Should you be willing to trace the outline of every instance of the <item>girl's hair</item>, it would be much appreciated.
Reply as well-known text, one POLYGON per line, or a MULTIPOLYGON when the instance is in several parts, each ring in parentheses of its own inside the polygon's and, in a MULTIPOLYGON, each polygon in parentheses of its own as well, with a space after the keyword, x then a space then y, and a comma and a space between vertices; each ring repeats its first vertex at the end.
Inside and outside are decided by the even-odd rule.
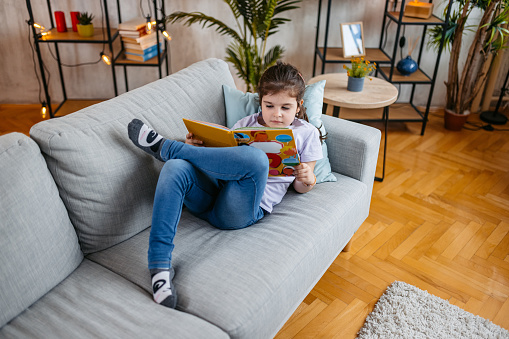
MULTIPOLYGON (((304 79, 298 69, 291 65, 278 60, 276 65, 269 67, 263 74, 260 79, 258 87, 259 101, 260 106, 262 106, 262 96, 276 94, 282 92, 286 92, 290 96, 296 98, 298 108, 300 109, 296 116, 298 118, 309 122, 305 107, 301 104, 305 91, 306 87, 304 79)), ((320 141, 326 140, 326 136, 323 136, 320 130, 321 126, 319 127, 320 141)))

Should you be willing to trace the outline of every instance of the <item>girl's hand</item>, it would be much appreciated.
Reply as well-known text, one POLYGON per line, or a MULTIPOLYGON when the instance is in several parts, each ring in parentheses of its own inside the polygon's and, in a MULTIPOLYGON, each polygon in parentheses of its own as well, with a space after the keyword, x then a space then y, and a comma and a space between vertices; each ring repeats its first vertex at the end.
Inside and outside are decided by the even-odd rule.
POLYGON ((315 181, 315 177, 313 171, 314 167, 313 169, 308 163, 302 163, 297 166, 294 167, 294 170, 295 180, 300 182, 307 186, 311 186, 314 185, 315 181))
POLYGON ((203 141, 198 139, 195 139, 192 133, 188 133, 186 136, 186 138, 185 143, 194 146, 201 146, 203 145, 203 141))

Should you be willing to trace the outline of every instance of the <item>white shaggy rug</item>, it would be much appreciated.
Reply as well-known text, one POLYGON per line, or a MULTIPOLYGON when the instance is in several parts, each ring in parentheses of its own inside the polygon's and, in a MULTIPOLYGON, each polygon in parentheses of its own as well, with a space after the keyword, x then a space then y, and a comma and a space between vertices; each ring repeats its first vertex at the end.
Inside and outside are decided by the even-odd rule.
POLYGON ((509 332, 487 320, 469 313, 454 305, 449 304, 446 300, 441 299, 404 282, 396 281, 390 285, 375 306, 373 311, 369 314, 363 326, 358 333, 358 339, 371 338, 480 338, 509 338, 509 332))

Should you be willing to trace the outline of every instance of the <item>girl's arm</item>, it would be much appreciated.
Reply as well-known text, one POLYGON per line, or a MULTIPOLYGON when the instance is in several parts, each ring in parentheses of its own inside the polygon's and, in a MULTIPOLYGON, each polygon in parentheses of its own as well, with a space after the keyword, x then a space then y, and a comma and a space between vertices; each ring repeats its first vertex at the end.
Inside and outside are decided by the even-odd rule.
POLYGON ((304 162, 295 167, 294 173, 295 175, 295 179, 293 185, 296 191, 300 193, 304 193, 308 192, 315 186, 316 182, 316 178, 313 172, 315 167, 316 161, 312 161, 310 162, 304 162))

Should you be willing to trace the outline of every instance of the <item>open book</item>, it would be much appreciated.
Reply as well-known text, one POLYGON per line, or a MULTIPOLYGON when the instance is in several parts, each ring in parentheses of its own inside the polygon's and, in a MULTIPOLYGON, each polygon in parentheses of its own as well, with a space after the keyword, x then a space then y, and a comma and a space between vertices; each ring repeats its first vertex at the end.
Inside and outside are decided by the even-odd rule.
POLYGON ((217 124, 187 119, 182 119, 189 132, 193 133, 195 138, 203 141, 203 145, 209 147, 229 147, 247 145, 261 149, 266 153, 269 159, 269 176, 289 176, 293 175, 294 167, 300 163, 292 130, 287 128, 253 127, 248 127, 232 130, 228 128, 217 124))

